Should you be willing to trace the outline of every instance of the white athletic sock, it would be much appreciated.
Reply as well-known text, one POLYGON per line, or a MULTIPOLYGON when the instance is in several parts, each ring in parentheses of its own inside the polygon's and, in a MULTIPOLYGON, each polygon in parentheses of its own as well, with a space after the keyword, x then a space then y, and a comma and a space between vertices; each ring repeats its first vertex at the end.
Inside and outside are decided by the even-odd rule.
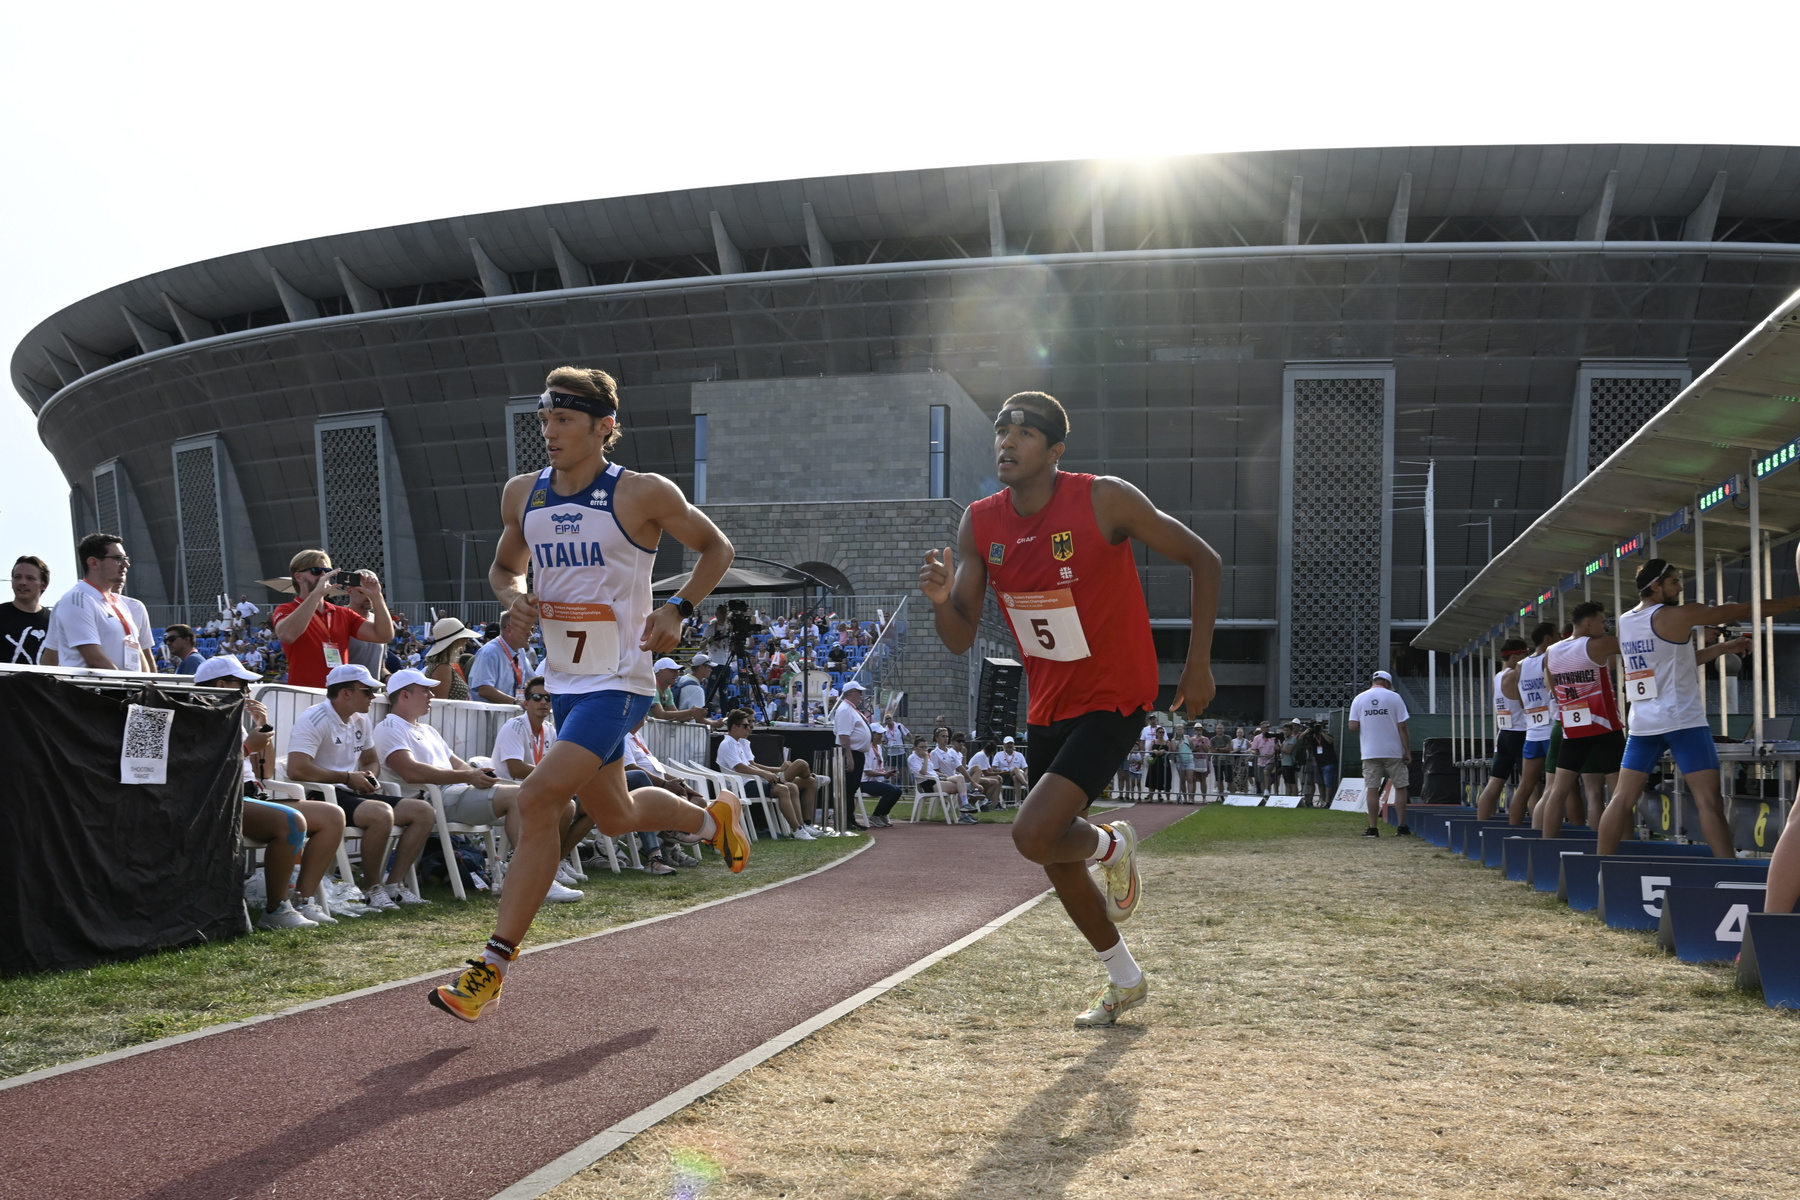
POLYGON ((1106 968, 1111 982, 1122 988, 1133 987, 1142 980, 1142 973, 1121 937, 1115 945, 1106 950, 1096 952, 1106 968))
POLYGON ((1098 837, 1095 849, 1091 856, 1103 865, 1115 857, 1118 849, 1122 844, 1122 840, 1116 837, 1108 825, 1094 825, 1098 837))
POLYGON ((710 811, 705 811, 701 828, 697 832, 699 837, 704 841, 709 841, 717 835, 718 824, 710 811))

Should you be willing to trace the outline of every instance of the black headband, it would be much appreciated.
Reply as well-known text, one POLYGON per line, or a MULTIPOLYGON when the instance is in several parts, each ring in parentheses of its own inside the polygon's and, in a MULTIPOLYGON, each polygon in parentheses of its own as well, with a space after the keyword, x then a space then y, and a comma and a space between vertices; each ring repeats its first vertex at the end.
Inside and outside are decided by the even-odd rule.
POLYGON ((1044 434, 1051 445, 1063 443, 1066 438, 1066 432, 1061 423, 1032 409, 1015 406, 1002 411, 996 419, 995 426, 998 431, 1011 426, 1023 426, 1037 429, 1044 434))
POLYGON ((1663 578, 1670 571, 1670 564, 1665 560, 1657 558, 1648 561, 1637 573, 1635 582, 1638 589, 1641 594, 1663 578))
POLYGON ((601 397, 592 397, 563 391, 547 390, 539 397, 538 411, 543 412, 555 408, 566 408, 598 417, 616 416, 616 405, 601 397))

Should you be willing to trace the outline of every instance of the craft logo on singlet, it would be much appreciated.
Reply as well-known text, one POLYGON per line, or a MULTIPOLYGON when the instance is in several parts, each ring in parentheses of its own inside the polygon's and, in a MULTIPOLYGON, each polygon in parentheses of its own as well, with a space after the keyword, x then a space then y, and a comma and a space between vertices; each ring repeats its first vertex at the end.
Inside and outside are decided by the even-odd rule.
POLYGON ((988 553, 988 562, 992 565, 1002 565, 1004 554, 1004 548, 1001 542, 991 542, 988 553))
POLYGON ((1072 531, 1063 531, 1052 535, 1051 544, 1053 557, 1056 561, 1063 562, 1067 561, 1073 557, 1072 531))

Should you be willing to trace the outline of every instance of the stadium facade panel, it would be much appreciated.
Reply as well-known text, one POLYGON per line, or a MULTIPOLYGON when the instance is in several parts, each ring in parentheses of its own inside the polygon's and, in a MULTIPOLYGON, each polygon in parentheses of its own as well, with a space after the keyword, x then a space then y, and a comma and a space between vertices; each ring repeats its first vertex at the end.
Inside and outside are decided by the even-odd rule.
MULTIPOLYGON (((1417 477, 1435 459, 1439 598, 1453 594, 1505 542, 1800 283, 1800 150, 1755 147, 1537 146, 1404 148, 1206 156, 1136 166, 1088 162, 1004 165, 780 182, 549 206, 314 239, 171 269, 94 295, 44 320, 13 353, 12 378, 69 481, 77 534, 105 524, 133 539, 133 589, 152 605, 198 604, 281 572, 294 549, 324 543, 343 565, 380 569, 401 601, 447 601, 481 586, 503 479, 542 460, 529 405, 549 368, 567 362, 604 366, 623 383, 626 465, 670 474, 693 494, 705 398, 726 382, 755 382, 770 419, 699 457, 766 460, 771 481, 867 460, 885 501, 932 498, 929 468, 909 493, 892 461, 967 463, 987 453, 983 433, 960 419, 937 447, 924 411, 903 456, 844 441, 815 405, 840 382, 845 405, 872 403, 862 380, 943 373, 985 413, 1013 391, 1039 387, 1062 398, 1074 421, 1065 467, 1123 476, 1202 533, 1224 556, 1221 708, 1248 716, 1321 706, 1378 662, 1414 670, 1399 648, 1426 610, 1417 477), (1374 599, 1333 607, 1334 578, 1374 599)), ((1180 658, 1188 595, 1179 570, 1145 560, 1144 577, 1165 658, 1180 658)), ((833 565, 857 585, 860 561, 852 540, 833 565)))

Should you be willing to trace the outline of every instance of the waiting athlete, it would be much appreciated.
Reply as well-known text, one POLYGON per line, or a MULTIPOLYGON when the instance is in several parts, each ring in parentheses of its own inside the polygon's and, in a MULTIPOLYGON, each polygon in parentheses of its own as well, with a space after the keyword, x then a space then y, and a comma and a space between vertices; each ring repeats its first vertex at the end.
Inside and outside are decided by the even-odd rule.
MULTIPOLYGON (((1628 733, 1618 784, 1598 823, 1598 854, 1613 854, 1633 824, 1632 816, 1650 773, 1668 750, 1695 800, 1704 837, 1717 858, 1734 858, 1734 847, 1722 805, 1719 760, 1708 721, 1698 667, 1725 653, 1748 651, 1750 638, 1742 637, 1696 650, 1693 633, 1698 627, 1748 619, 1753 614, 1749 603, 1721 605, 1681 604, 1682 575, 1660 558, 1648 561, 1635 576, 1641 603, 1618 618, 1618 651, 1624 659, 1625 693, 1629 704, 1628 733)), ((1800 608, 1800 595, 1763 601, 1763 614, 1776 615, 1800 608)))
POLYGON ((1558 716, 1553 692, 1546 677, 1546 657, 1548 648, 1559 636, 1557 625, 1546 621, 1535 626, 1531 632, 1532 651, 1518 665, 1516 685, 1525 725, 1525 737, 1520 756, 1520 781, 1514 792, 1508 811, 1509 825, 1523 825, 1545 782, 1546 769, 1550 761, 1548 754, 1558 716))
POLYGON ((1496 728, 1495 749, 1490 768, 1490 778, 1477 799, 1477 819, 1484 821, 1492 819, 1505 786, 1515 770, 1520 768, 1526 739, 1525 710, 1519 686, 1520 664, 1529 649, 1524 639, 1508 638, 1499 647, 1503 668, 1494 674, 1492 685, 1496 728))
POLYGON ((973 645, 989 579, 1025 660, 1029 692, 1027 766, 1030 789, 1011 828, 1015 845, 1026 858, 1043 866, 1067 912, 1106 966, 1109 982, 1092 1007, 1074 1017, 1077 1027, 1113 1025, 1120 1014, 1145 1002, 1149 985, 1114 925, 1131 917, 1143 896, 1136 859, 1137 835, 1127 821, 1091 825, 1083 816, 1134 747, 1158 692, 1157 657, 1130 539, 1189 569, 1192 574, 1190 651, 1170 709, 1200 714, 1215 695, 1210 652, 1221 570, 1219 556, 1191 530, 1158 509, 1135 487, 1119 479, 1058 471, 1070 424, 1061 403, 1041 392, 1024 392, 1007 399, 996 422, 996 473, 1005 490, 972 504, 963 515, 955 549, 929 550, 920 571, 920 589, 933 605, 936 630, 950 652, 961 655, 973 645), (1106 887, 1097 886, 1085 863, 1097 859, 1106 887))
POLYGON ((704 809, 662 788, 627 789, 623 745, 625 736, 645 718, 656 690, 653 661, 678 643, 682 623, 714 587, 735 556, 730 542, 667 478, 609 464, 605 455, 620 439, 616 382, 598 369, 560 367, 550 373, 537 410, 550 465, 537 475, 514 476, 502 492, 503 529, 489 579, 516 629, 541 625, 546 653, 544 675, 553 703, 557 740, 521 785, 516 800, 523 830, 510 862, 494 935, 455 980, 428 993, 432 1005, 470 1022, 500 996, 503 978, 554 878, 560 858, 560 815, 573 794, 604 836, 671 829, 713 844, 733 872, 742 871, 749 847, 738 800, 728 794, 704 809), (650 592, 655 550, 664 531, 700 556, 688 583, 664 605, 655 606, 650 592))
MULTIPOLYGON (((1618 652, 1618 639, 1605 634, 1605 608, 1600 602, 1586 601, 1572 610, 1572 636, 1551 646, 1547 655, 1548 675, 1558 702, 1563 734, 1556 771, 1543 804, 1542 837, 1560 837, 1564 799, 1576 795, 1584 775, 1598 774, 1615 790, 1625 743, 1623 726, 1607 661, 1618 652)), ((1589 796, 1587 808, 1590 819, 1598 810, 1589 796)))

